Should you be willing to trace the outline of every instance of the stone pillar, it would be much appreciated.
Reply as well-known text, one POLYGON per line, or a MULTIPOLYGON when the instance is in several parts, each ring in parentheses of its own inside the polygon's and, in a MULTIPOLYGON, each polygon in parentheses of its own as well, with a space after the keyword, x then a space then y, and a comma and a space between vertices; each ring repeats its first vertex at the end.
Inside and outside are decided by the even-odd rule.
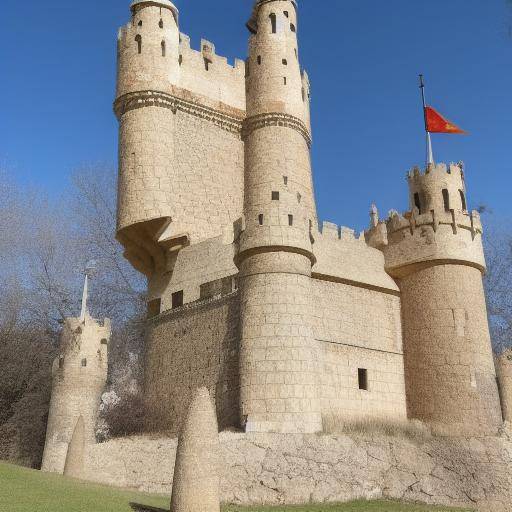
POLYGON ((496 363, 500 393, 503 416, 504 420, 512 426, 512 348, 507 350, 497 358, 496 363))

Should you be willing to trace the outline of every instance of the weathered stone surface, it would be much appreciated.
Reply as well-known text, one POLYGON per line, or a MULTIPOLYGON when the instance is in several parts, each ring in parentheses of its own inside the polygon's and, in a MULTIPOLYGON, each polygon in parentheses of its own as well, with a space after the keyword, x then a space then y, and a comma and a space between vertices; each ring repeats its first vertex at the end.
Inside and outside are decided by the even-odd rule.
POLYGON ((220 467, 220 451, 218 427, 214 408, 207 389, 201 387, 196 393, 190 405, 185 422, 179 437, 176 458, 171 503, 171 512, 220 512, 220 478, 219 473, 220 467))
MULTIPOLYGON (((379 435, 356 435, 252 434, 220 433, 222 459, 221 482, 221 501, 243 504, 280 504, 346 501, 358 498, 383 498, 410 500, 431 504, 477 508, 483 512, 509 512, 512 499, 512 438, 508 435, 476 439, 431 438, 420 442, 379 435)), ((172 461, 175 457, 177 443, 175 439, 136 437, 113 441, 96 446, 89 463, 89 479, 149 492, 170 493, 172 484, 172 461), (103 461, 109 461, 108 469, 103 461)))
POLYGON ((85 424, 82 416, 80 416, 76 424, 68 449, 64 467, 64 475, 75 478, 82 478, 84 474, 85 436, 85 424))

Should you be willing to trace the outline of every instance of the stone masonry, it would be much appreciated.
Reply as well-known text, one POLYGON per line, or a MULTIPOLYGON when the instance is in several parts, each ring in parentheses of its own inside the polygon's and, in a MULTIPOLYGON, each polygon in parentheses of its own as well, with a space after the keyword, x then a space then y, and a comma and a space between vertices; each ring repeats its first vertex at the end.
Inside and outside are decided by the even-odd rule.
POLYGON ((408 179, 410 210, 381 222, 376 207, 371 207, 369 231, 361 234, 329 222, 318 223, 311 167, 310 80, 300 64, 298 4, 295 0, 256 0, 248 23, 250 51, 246 60, 229 64, 210 41, 202 40, 199 50, 192 49, 190 39, 180 32, 178 8, 169 0, 134 0, 131 5, 131 20, 119 31, 117 96, 113 107, 120 123, 119 159, 118 237, 130 262, 148 277, 148 317, 145 386, 148 431, 179 431, 194 388, 205 385, 215 399, 220 428, 236 427, 253 432, 313 433, 321 430, 323 416, 336 416, 348 422, 364 419, 390 420, 419 419, 444 434, 495 434, 503 423, 491 348, 481 276, 485 269, 479 214, 468 211, 463 164, 439 164, 412 171, 408 179))

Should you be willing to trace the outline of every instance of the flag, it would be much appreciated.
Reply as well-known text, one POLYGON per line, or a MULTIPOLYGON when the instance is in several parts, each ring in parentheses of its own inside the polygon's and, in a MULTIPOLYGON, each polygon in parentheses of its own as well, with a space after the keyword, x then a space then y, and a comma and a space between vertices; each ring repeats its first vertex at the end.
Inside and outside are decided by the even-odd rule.
POLYGON ((425 110, 426 128, 428 132, 433 133, 440 133, 463 134, 468 133, 457 126, 445 118, 433 108, 429 106, 425 106, 425 110))

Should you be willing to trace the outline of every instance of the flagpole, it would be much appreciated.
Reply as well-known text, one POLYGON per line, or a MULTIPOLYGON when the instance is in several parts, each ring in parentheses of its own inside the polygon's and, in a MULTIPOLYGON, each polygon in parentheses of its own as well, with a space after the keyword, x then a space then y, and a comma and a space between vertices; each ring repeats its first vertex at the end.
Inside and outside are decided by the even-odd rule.
POLYGON ((433 152, 430 131, 429 133, 428 127, 426 106, 425 87, 424 78, 423 74, 419 74, 420 82, 420 87, 421 91, 423 108, 424 118, 424 124, 426 135, 426 162, 427 166, 434 164, 433 152))

